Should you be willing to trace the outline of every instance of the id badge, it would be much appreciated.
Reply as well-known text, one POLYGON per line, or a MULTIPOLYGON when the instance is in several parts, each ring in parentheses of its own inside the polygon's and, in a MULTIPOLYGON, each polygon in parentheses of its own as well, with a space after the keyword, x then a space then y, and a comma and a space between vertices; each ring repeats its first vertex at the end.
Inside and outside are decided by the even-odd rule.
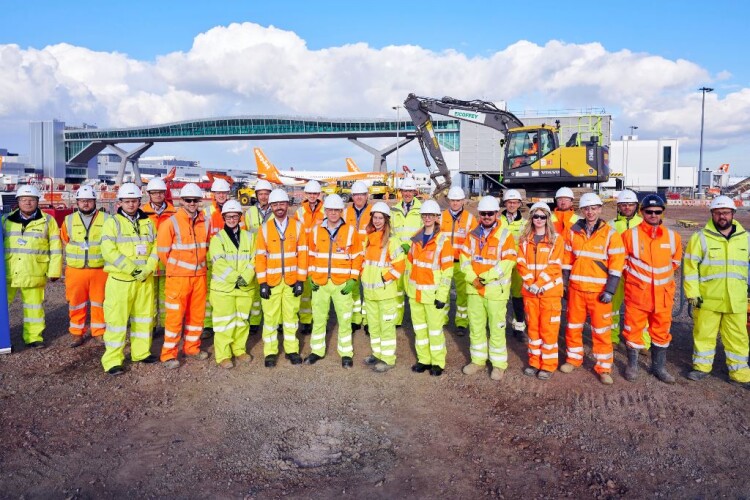
POLYGON ((147 245, 143 244, 140 244, 136 245, 136 254, 140 256, 146 255, 147 253, 147 245))

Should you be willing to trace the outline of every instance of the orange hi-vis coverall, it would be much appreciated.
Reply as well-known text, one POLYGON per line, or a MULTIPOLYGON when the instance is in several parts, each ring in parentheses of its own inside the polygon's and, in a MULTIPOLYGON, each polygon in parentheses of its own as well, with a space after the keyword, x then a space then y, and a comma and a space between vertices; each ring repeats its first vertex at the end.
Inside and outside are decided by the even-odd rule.
POLYGON ((471 363, 482 366, 486 364, 488 356, 492 366, 503 370, 507 368, 507 352, 505 339, 507 302, 509 297, 512 272, 516 265, 517 252, 515 239, 507 228, 502 228, 498 223, 488 230, 479 225, 474 228, 465 242, 461 255, 461 266, 466 278, 470 333, 470 349, 471 363), (480 287, 475 287, 474 282, 478 278, 480 287), (487 333, 489 325, 489 349, 487 333))
POLYGON ((352 293, 341 294, 349 279, 357 280, 362 266, 362 245, 355 227, 340 221, 338 227, 331 232, 327 227, 327 219, 313 228, 308 238, 308 274, 311 280, 318 288, 312 292, 313 327, 311 338, 311 352, 324 358, 326 350, 326 336, 328 319, 331 301, 336 313, 338 328, 337 352, 342 357, 353 357, 352 332, 352 320, 353 302, 352 293))
POLYGON ((599 374, 612 372, 613 350, 610 332, 612 308, 611 303, 602 303, 599 299, 601 292, 615 293, 625 264, 625 250, 620 236, 614 229, 601 219, 597 221, 590 235, 587 232, 585 219, 581 219, 571 228, 565 247, 563 270, 569 271, 568 311, 566 337, 567 357, 566 361, 573 366, 581 366, 584 354, 583 343, 583 329, 587 314, 590 318, 592 334, 592 351, 596 360, 595 371, 599 374))
MULTIPOLYGON (((460 327, 467 328, 469 323, 468 314, 468 300, 466 290, 466 283, 464 274, 461 270, 460 261, 460 252, 468 235, 477 222, 475 217, 467 210, 463 209, 454 216, 451 211, 446 209, 442 212, 440 222, 440 229, 444 234, 449 235, 449 239, 454 251, 453 278, 455 284, 456 296, 456 309, 454 322, 456 327, 460 327)), ((447 317, 448 311, 447 306, 444 311, 447 317)))
POLYGON ((676 285, 673 273, 679 268, 682 257, 681 235, 663 225, 652 226, 642 221, 639 225, 622 233, 622 237, 626 252, 626 268, 623 274, 625 295, 625 318, 624 335, 628 347, 635 349, 644 349, 643 330, 648 324, 653 346, 665 348, 669 346, 672 338, 670 331, 676 285))
POLYGON ((200 351, 200 336, 203 329, 207 289, 207 270, 206 257, 208 245, 208 229, 203 213, 199 211, 193 219, 183 208, 160 227, 157 237, 157 247, 159 258, 166 267, 166 321, 164 342, 160 357, 161 361, 176 359, 178 355, 178 347, 184 327, 185 333, 183 350, 186 355, 197 355, 200 351))
MULTIPOLYGON (((314 207, 305 199, 295 213, 296 218, 301 222, 306 234, 308 236, 315 225, 323 221, 325 216, 323 208, 323 201, 318 200, 314 207)), ((313 320, 312 301, 312 290, 309 283, 305 281, 302 295, 300 299, 299 314, 299 319, 300 323, 307 325, 311 324, 313 320)))
POLYGON ((91 337, 103 337, 106 327, 103 307, 107 275, 103 270, 104 261, 101 251, 101 244, 104 222, 109 217, 106 213, 96 210, 92 217, 87 228, 79 212, 75 212, 67 216, 62 224, 60 236, 65 250, 66 272, 66 297, 68 301, 70 322, 69 331, 72 335, 83 336, 85 331, 87 308, 90 304, 91 316, 91 337))
MULTIPOLYGON (((164 303, 165 299, 166 267, 160 260, 157 269, 154 273, 154 289, 156 300, 156 310, 157 320, 156 324, 161 327, 165 326, 166 311, 164 303)), ((143 205, 141 208, 146 215, 151 219, 157 231, 162 223, 176 213, 176 209, 172 203, 165 201, 163 207, 160 211, 150 202, 143 205)))
POLYGON ((259 285, 268 284, 271 288, 271 295, 269 299, 261 300, 264 318, 263 340, 264 344, 264 356, 277 355, 279 351, 277 331, 279 324, 283 324, 283 337, 285 354, 299 353, 299 343, 296 335, 300 302, 300 298, 293 295, 293 287, 296 282, 305 282, 308 274, 308 251, 306 234, 301 222, 293 218, 286 218, 286 227, 282 229, 282 223, 273 217, 262 226, 258 236, 256 259, 256 272, 259 285))
POLYGON ((438 301, 444 304, 443 308, 449 307, 449 298, 453 269, 454 252, 447 234, 443 233, 436 224, 434 233, 424 242, 424 229, 420 229, 411 239, 411 245, 407 258, 412 268, 406 284, 406 290, 409 297, 412 322, 415 336, 415 347, 418 363, 445 368, 447 350, 443 330, 445 315, 434 303, 438 301))
POLYGON ((558 364, 558 338, 561 319, 563 289, 562 270, 562 262, 564 250, 564 238, 558 234, 552 244, 546 236, 537 243, 532 233, 527 239, 520 241, 518 250, 517 269, 523 281, 522 293, 524 302, 529 341, 528 346, 528 358, 530 367, 550 372, 556 371, 558 364))
MULTIPOLYGON (((344 219, 346 224, 354 227, 358 233, 360 243, 364 246, 367 235, 366 228, 370 220, 372 206, 368 203, 358 212, 353 205, 348 206, 344 214, 344 219)), ((352 323, 367 325, 366 314, 361 292, 360 286, 356 286, 352 293, 353 306, 352 323)))

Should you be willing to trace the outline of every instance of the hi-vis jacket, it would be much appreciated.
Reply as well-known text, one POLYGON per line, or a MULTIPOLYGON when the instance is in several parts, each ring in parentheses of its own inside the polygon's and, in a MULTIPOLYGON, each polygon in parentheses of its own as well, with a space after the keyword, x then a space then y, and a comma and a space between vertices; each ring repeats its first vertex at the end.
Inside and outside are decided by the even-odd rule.
POLYGON ((569 231, 573 224, 579 220, 579 217, 573 209, 564 211, 555 209, 552 215, 552 222, 557 234, 563 235, 563 237, 567 237, 569 231))
MULTIPOLYGON (((141 207, 145 214, 151 219, 158 234, 161 223, 167 220, 176 213, 176 209, 172 203, 165 201, 166 207, 161 213, 162 214, 157 213, 153 206, 150 202, 145 204, 141 207)), ((155 276, 164 276, 166 267, 160 260, 156 270, 154 273, 155 276)))
POLYGON ((341 285, 349 279, 358 279, 362 262, 362 244, 359 239, 359 235, 354 226, 348 225, 341 220, 339 226, 332 234, 326 229, 327 219, 320 223, 315 225, 308 236, 308 274, 314 283, 321 286, 325 285, 329 279, 336 285, 341 285))
MULTIPOLYGON (((201 210, 205 219, 208 230, 208 240, 210 241, 211 238, 224 228, 224 220, 221 211, 222 209, 215 200, 210 203, 210 204, 201 210)), ((240 222, 240 228, 245 230, 245 224, 241 217, 240 222)))
POLYGON ((136 281, 132 274, 137 269, 141 269, 141 277, 145 277, 154 272, 158 261, 156 246, 156 231, 152 222, 144 212, 139 209, 134 217, 136 221, 131 221, 124 213, 120 207, 116 214, 107 218, 104 224, 101 248, 105 263, 104 270, 111 277, 120 281, 136 281))
POLYGON ((406 256, 401 247, 401 243, 395 236, 391 236, 386 245, 381 245, 384 233, 382 230, 373 232, 367 235, 364 245, 364 257, 362 265, 361 279, 365 300, 380 300, 395 299, 398 293, 397 283, 405 271, 406 263, 406 256))
POLYGON ((477 222, 473 215, 464 209, 459 213, 458 219, 454 217, 449 210, 444 210, 441 215, 440 224, 440 230, 449 236, 454 252, 454 261, 459 261, 461 249, 462 248, 468 235, 477 222))
POLYGON ((408 296, 420 303, 427 304, 433 304, 435 300, 448 303, 453 270, 453 249, 450 243, 448 234, 442 233, 436 225, 435 231, 423 247, 422 242, 423 229, 418 231, 411 239, 411 247, 407 257, 411 267, 406 288, 408 296))
POLYGON ((613 227, 607 224, 601 219, 597 221, 591 236, 587 236, 585 219, 581 219, 574 224, 565 243, 565 251, 563 261, 563 270, 570 270, 569 286, 574 289, 585 292, 599 292, 606 291, 612 294, 616 291, 625 263, 625 250, 620 236, 613 227))
POLYGON ((44 287, 48 278, 57 278, 61 276, 62 270, 62 252, 58 226, 54 218, 38 209, 24 228, 20 214, 20 210, 16 209, 3 219, 4 240, 6 268, 6 277, 7 285, 11 287, 44 287))
POLYGON ((747 310, 748 252, 750 245, 750 236, 738 221, 733 221, 734 231, 727 239, 714 226, 713 221, 709 220, 705 227, 691 236, 687 246, 684 261, 684 291, 687 298, 701 297, 703 301, 701 308, 716 312, 737 314, 747 310))
POLYGON ((628 219, 622 215, 618 214, 616 218, 609 221, 608 224, 616 230, 619 234, 623 234, 627 230, 638 226, 643 220, 641 216, 636 213, 634 216, 628 219))
POLYGON ((273 215, 273 211, 271 210, 270 203, 263 212, 257 204, 252 206, 245 212, 244 219, 244 224, 247 231, 254 234, 257 239, 257 233, 261 226, 269 220, 273 215))
POLYGON ((166 267, 166 275, 183 277, 206 276, 206 257, 208 246, 208 230, 206 221, 203 213, 199 211, 194 219, 183 209, 179 209, 168 221, 163 224, 158 233, 157 240, 159 258, 166 267))
POLYGON ((412 202, 411 206, 407 214, 404 210, 404 203, 402 200, 391 208, 391 226, 393 230, 393 234, 399 239, 401 243, 408 243, 410 239, 422 226, 420 211, 422 204, 420 200, 415 197, 412 202))
POLYGON ((626 306, 632 306, 645 311, 663 312, 672 310, 675 291, 674 271, 679 267, 682 257, 681 235, 663 225, 655 226, 643 222, 621 234, 626 253, 626 266, 623 274, 626 306))
POLYGON ((360 242, 364 243, 367 234, 366 229, 371 217, 371 211, 372 205, 366 204, 363 208, 358 220, 356 210, 353 204, 346 208, 344 215, 344 219, 347 225, 353 226, 359 234, 360 242))
POLYGON ((520 209, 516 214, 511 222, 508 221, 507 210, 505 210, 498 216, 498 220, 502 228, 507 228, 517 242, 519 240, 521 231, 526 221, 523 218, 520 209))
POLYGON ((210 286, 211 290, 234 295, 246 295, 250 292, 252 280, 255 276, 255 236, 247 231, 239 230, 239 246, 236 246, 225 227, 210 240, 209 254, 212 264, 210 286), (242 277, 247 285, 236 288, 237 277, 242 277))
POLYGON ((496 224, 487 235, 483 235, 482 226, 478 225, 472 230, 467 239, 461 252, 460 262, 462 271, 465 273, 467 294, 478 294, 489 300, 495 301, 508 299, 510 291, 511 272, 516 265, 517 253, 515 241, 508 228, 501 228, 500 224, 496 224), (479 278, 485 283, 478 288, 473 287, 472 282, 479 278))
POLYGON ((534 240, 534 235, 530 234, 528 238, 523 240, 519 243, 517 261, 517 269, 523 281, 522 296, 527 297, 534 297, 526 288, 534 284, 542 290, 545 297, 562 297, 563 293, 562 267, 562 261, 564 250, 564 239, 561 234, 556 237, 552 244, 546 236, 538 244, 534 240))
POLYGON ((313 211, 310 204, 307 200, 303 200, 295 215, 298 220, 302 223, 305 230, 308 234, 315 225, 321 222, 325 217, 323 207, 323 201, 318 201, 313 211))
POLYGON ((308 250, 305 231, 301 222, 291 217, 287 218, 287 227, 281 235, 274 216, 262 226, 258 235, 256 257, 256 271, 259 284, 267 284, 272 287, 278 285, 282 282, 282 278, 287 285, 292 286, 298 281, 305 281, 308 273, 308 250))
POLYGON ((88 268, 103 268, 104 262, 101 250, 101 245, 104 223, 109 216, 104 212, 97 210, 92 219, 88 229, 84 224, 79 212, 74 212, 66 217, 61 228, 60 236, 65 248, 65 262, 68 267, 79 269, 88 268))

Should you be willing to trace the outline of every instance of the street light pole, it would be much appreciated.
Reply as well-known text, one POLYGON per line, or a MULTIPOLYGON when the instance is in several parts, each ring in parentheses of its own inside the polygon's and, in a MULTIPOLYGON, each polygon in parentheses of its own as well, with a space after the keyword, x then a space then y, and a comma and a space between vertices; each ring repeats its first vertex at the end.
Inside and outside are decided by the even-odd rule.
POLYGON ((400 167, 399 149, 400 135, 400 113, 401 105, 391 107, 396 111, 397 115, 397 133, 396 137, 397 141, 396 146, 396 173, 400 167))
POLYGON ((702 92, 701 124, 700 138, 699 159, 698 186, 698 194, 699 198, 703 197, 702 177, 703 153, 704 122, 705 108, 705 97, 706 93, 711 93, 714 89, 712 88, 704 87, 697 89, 702 92))

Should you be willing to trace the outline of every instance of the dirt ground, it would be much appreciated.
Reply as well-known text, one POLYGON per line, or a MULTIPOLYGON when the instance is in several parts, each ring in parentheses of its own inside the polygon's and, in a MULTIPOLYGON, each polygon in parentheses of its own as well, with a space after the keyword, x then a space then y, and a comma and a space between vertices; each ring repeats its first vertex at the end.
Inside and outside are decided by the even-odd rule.
MULTIPOLYGON (((668 387, 646 373, 649 356, 642 356, 640 379, 630 384, 621 377, 626 360, 623 350, 616 350, 615 386, 605 387, 596 380, 589 352, 583 368, 567 375, 558 372, 548 383, 524 376, 525 347, 509 337, 509 368, 502 382, 491 381, 488 373, 468 377, 459 370, 469 359, 469 337, 457 337, 447 326, 448 366, 442 378, 409 371, 415 359, 410 322, 399 333, 397 368, 385 374, 374 373, 361 362, 369 352, 368 338, 360 331, 355 334, 355 368, 343 370, 335 350, 335 336, 329 335, 329 355, 315 366, 292 366, 283 358, 273 371, 262 367, 262 340, 252 335, 248 345, 255 359, 250 365, 229 371, 218 369, 213 361, 190 361, 174 372, 157 365, 127 365, 127 374, 115 378, 104 373, 99 362, 104 348, 89 343, 75 350, 67 347, 67 309, 62 281, 48 286, 48 349, 23 349, 21 338, 21 312, 18 299, 10 309, 14 353, 0 358, 0 498, 201 498, 358 497, 362 498, 595 497, 741 498, 750 496, 750 443, 749 390, 728 384, 723 355, 718 355, 713 376, 697 384, 684 378, 690 367, 692 323, 683 308, 673 325, 674 342, 668 353, 668 369, 677 376, 677 384, 668 387)), ((705 222, 706 209, 670 209, 670 227, 677 218, 705 222)), ((737 218, 750 228, 750 214, 741 210, 737 218)), ((303 355, 309 352, 309 337, 303 337, 303 355)), ((162 339, 156 339, 152 351, 158 353, 162 339)))

